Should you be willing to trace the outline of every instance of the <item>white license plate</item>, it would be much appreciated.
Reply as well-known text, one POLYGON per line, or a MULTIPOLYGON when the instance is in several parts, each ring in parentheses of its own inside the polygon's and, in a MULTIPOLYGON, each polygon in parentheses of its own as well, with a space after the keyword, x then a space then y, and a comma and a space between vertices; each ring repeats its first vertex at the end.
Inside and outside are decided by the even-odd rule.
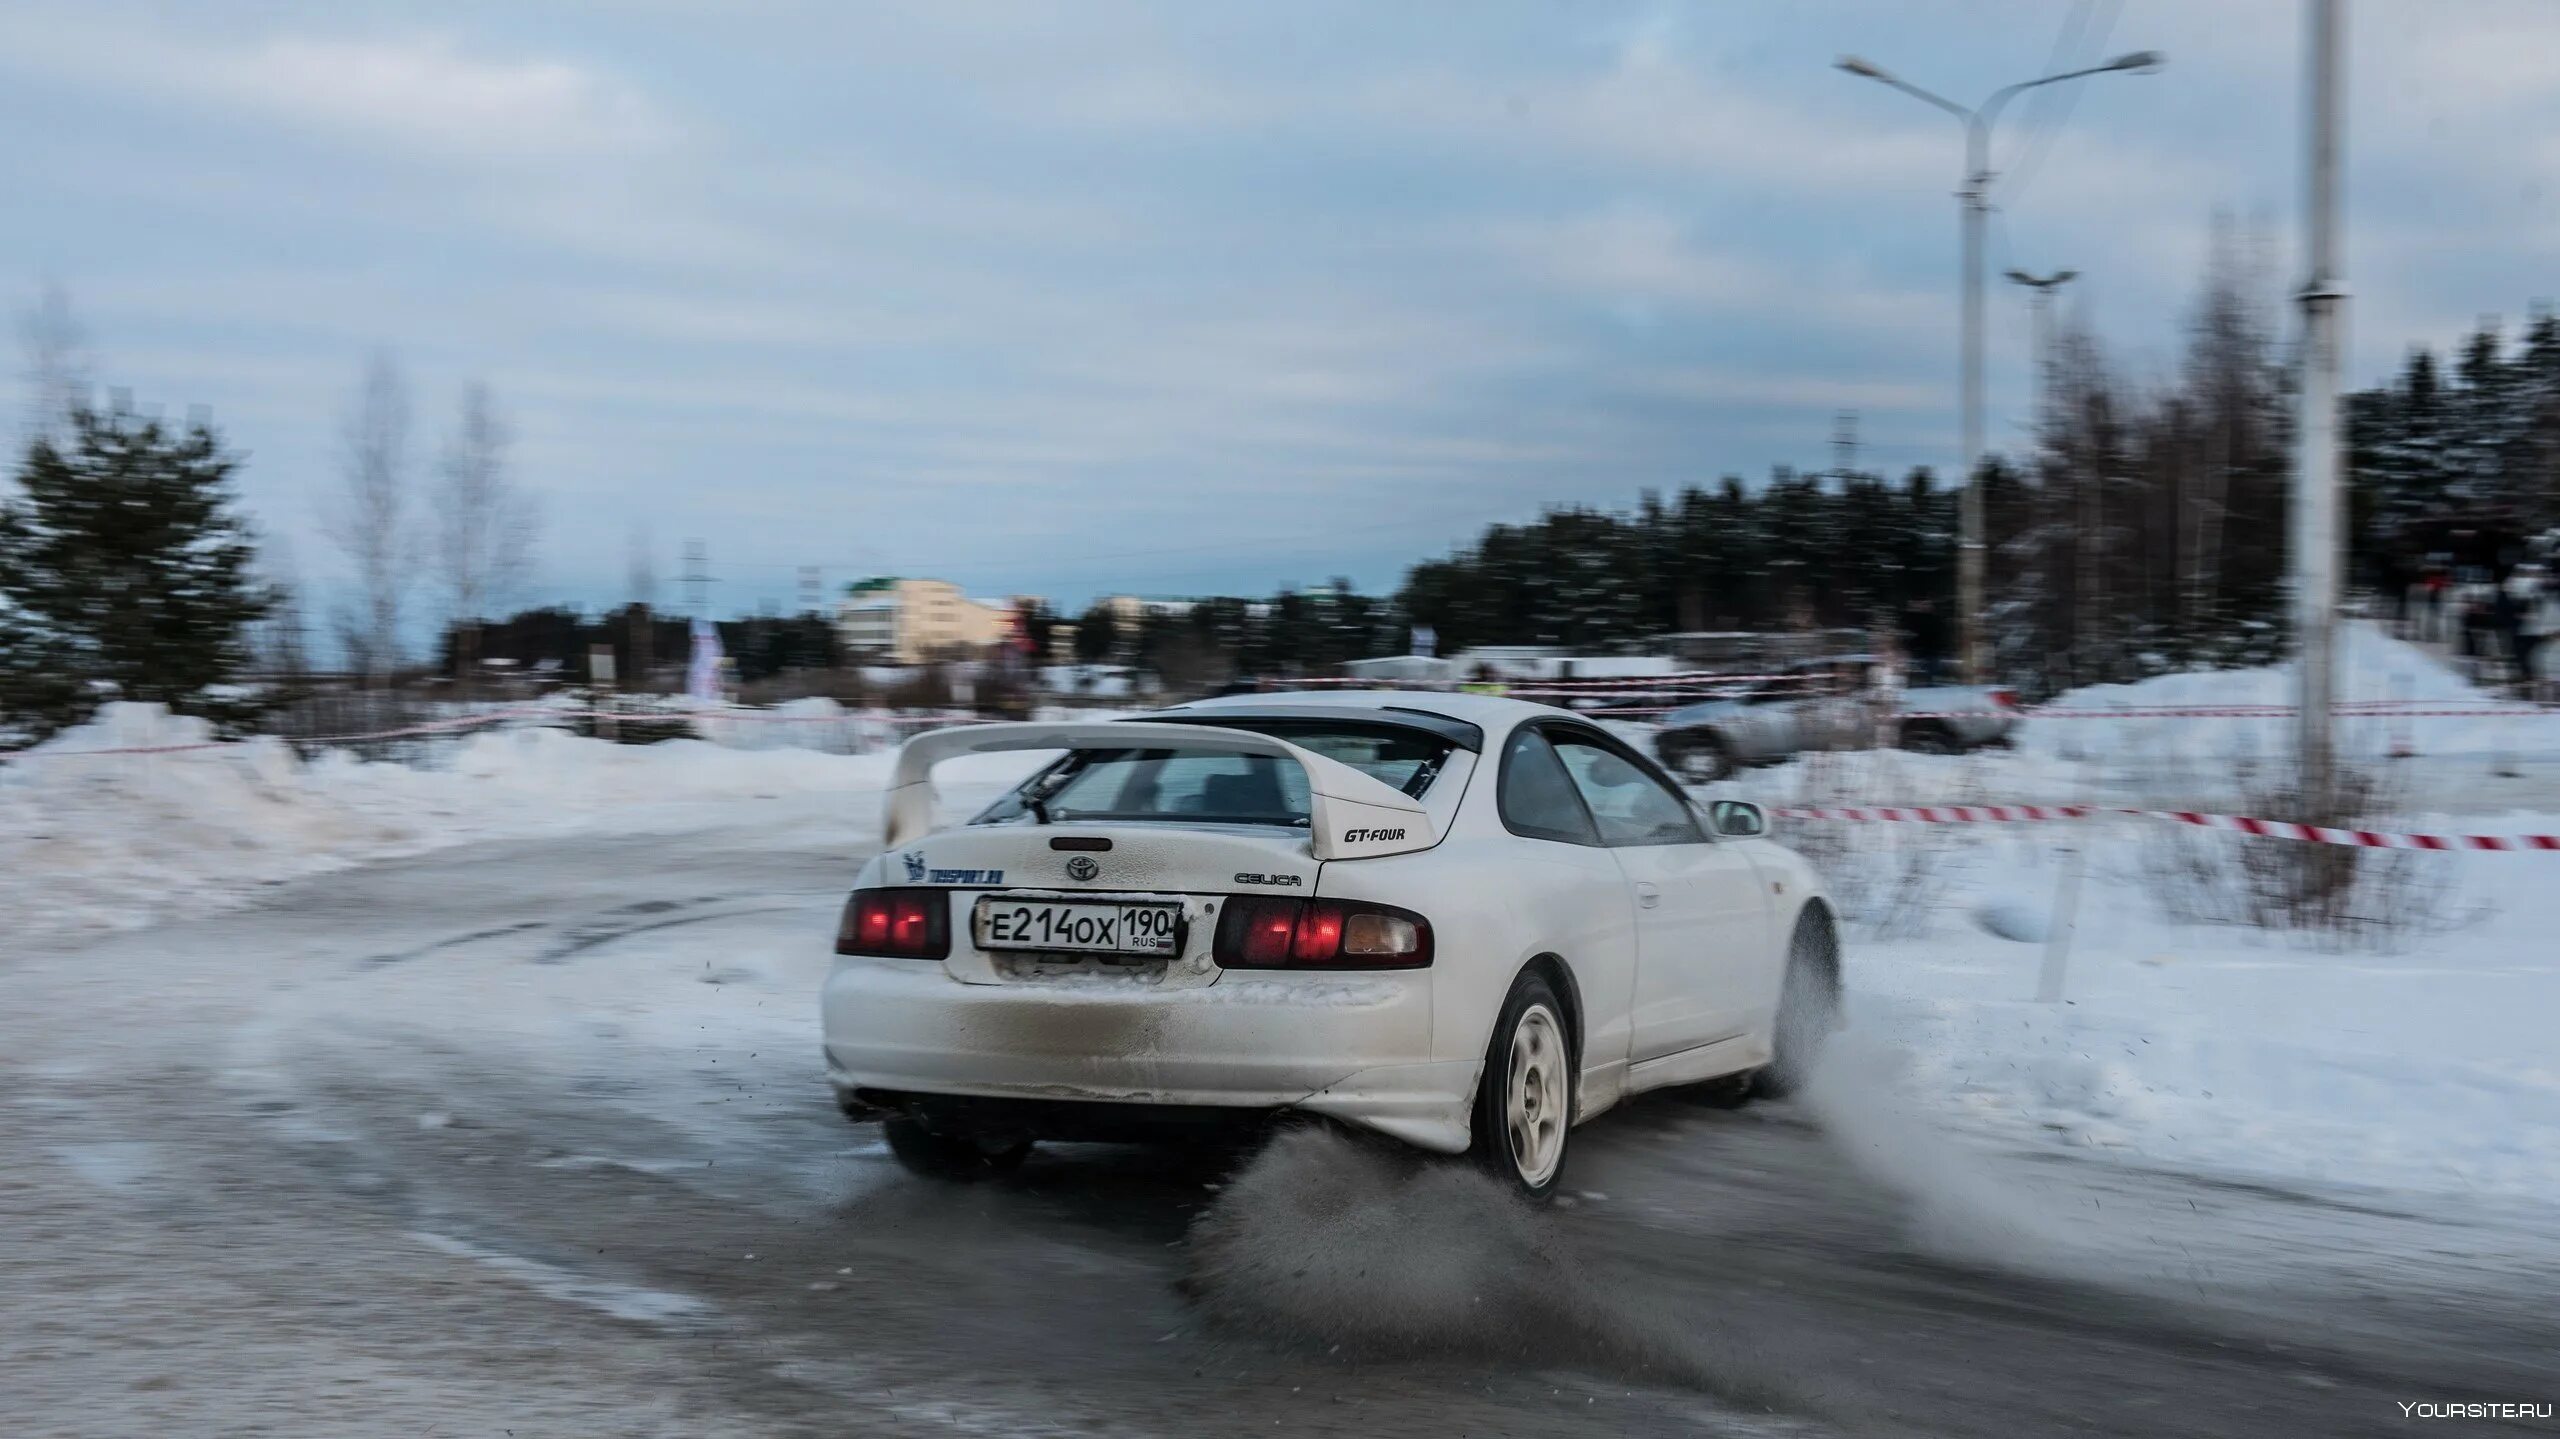
POLYGON ((1176 955, 1181 905, 1174 902, 1087 901, 1033 900, 988 896, 979 899, 974 912, 973 933, 979 949, 1108 953, 1168 957, 1176 955))

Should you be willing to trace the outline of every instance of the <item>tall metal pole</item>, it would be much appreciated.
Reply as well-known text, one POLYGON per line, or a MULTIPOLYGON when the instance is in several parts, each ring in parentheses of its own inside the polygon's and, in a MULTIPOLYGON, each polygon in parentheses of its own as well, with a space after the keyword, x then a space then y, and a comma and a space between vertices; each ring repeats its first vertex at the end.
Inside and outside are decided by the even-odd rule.
MULTIPOLYGON (((2034 376, 2034 423, 2040 437, 2048 432, 2053 423, 2056 364, 2053 357, 2051 306, 2057 290, 2077 277, 2076 270, 2062 269, 2042 277, 2012 268, 2006 278, 2028 290, 2031 304, 2031 339, 2034 376)), ((2057 474, 2046 474, 2039 486, 2039 493, 2047 498, 2043 510, 2046 521, 2067 534, 2074 529, 2060 512, 2061 504, 2056 497, 2057 474)), ((2075 608, 2072 631, 2076 641, 2086 633, 2086 610, 2075 608)), ((2085 562, 2074 562, 2075 591, 2085 572, 2085 562)), ((2083 548, 2075 553, 2085 555, 2086 536, 2076 536, 2083 548)), ((2051 565, 2055 558, 2049 551, 2045 560, 2051 565)))
POLYGON ((1842 55, 1836 69, 1890 86, 1960 119, 1967 129, 1967 161, 1963 187, 1958 193, 1962 216, 1962 275, 1960 401, 1964 472, 1959 500, 1958 608, 1960 612, 1959 661, 1970 683, 1986 681, 1982 610, 1986 553, 1986 510, 1978 473, 1982 457, 1983 236, 1993 175, 1988 162, 1988 138, 2000 110, 2011 97, 2030 89, 2108 72, 2155 72, 2164 62, 2157 51, 2135 51, 2100 64, 2035 78, 1997 90, 1979 107, 1970 109, 1912 84, 1863 59, 1842 55))
POLYGON ((1983 684, 1987 679, 1983 641, 1986 512, 1981 473, 1983 417, 1984 241, 1988 204, 1987 122, 1979 110, 1968 119, 1966 184, 1959 197, 1962 207, 1962 259, 1963 273, 1961 387, 1963 473, 1959 522, 1958 591, 1960 664, 1967 684, 1983 684))
POLYGON ((2345 301, 2337 243, 2343 0, 2308 0, 2308 178, 2306 220, 2309 271, 2300 294, 2303 325, 2303 372, 2291 530, 2294 620, 2298 646, 2296 743, 2306 820, 2329 823, 2335 801, 2331 722, 2335 700, 2334 625, 2341 557, 2338 406, 2345 301))

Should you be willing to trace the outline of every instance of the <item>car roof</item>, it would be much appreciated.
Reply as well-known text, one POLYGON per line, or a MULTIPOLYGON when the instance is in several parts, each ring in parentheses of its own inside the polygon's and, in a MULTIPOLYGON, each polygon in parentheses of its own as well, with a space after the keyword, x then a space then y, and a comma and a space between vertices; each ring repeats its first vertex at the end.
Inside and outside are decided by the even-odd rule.
POLYGON ((1498 696, 1422 691, 1378 690, 1324 690, 1320 691, 1288 691, 1211 698, 1176 706, 1152 718, 1224 717, 1299 718, 1328 718, 1343 711, 1365 711, 1379 721, 1408 723, 1456 738, 1449 727, 1415 722, 1438 718, 1478 733, 1468 747, 1481 750, 1484 734, 1498 734, 1533 718, 1573 717, 1571 710, 1498 696))

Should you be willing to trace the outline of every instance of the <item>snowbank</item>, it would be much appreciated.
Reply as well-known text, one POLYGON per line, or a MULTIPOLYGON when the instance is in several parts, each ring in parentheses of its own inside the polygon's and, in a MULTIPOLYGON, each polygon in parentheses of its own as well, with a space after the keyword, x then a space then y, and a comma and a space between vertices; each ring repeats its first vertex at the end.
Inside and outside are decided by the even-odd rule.
MULTIPOLYGON (((212 737, 204 721, 168 715, 159 705, 117 704, 0 770, 0 925, 17 945, 98 928, 122 928, 238 904, 266 885, 326 870, 480 839, 679 829, 816 817, 873 835, 892 754, 830 755, 803 748, 742 750, 692 739, 625 747, 544 728, 482 733, 458 741, 426 764, 365 763, 339 752, 305 763, 283 742, 267 738, 179 753, 77 758, 73 751, 194 744, 212 737)), ((1038 754, 966 757, 943 767, 939 777, 958 803, 990 791, 1040 762, 1038 754)))
POLYGON ((2071 945, 2065 1003, 2034 1002, 2043 944, 1998 938, 1984 912, 2050 914, 2060 865, 2051 835, 1983 837, 1971 843, 1922 937, 1849 945, 1853 1021, 1904 1050, 1910 1073, 1896 1085, 1952 1126, 2028 1146, 2066 1145, 2140 1163, 2345 1185, 2547 1198, 2560 1190, 2560 1052, 2550 1034, 2560 1001, 2560 854, 2423 855, 2465 898, 2471 921, 2438 934, 2410 936, 2398 954, 2334 953, 2256 931, 2168 923, 2125 852, 2141 835, 2113 827, 2087 837, 2095 854, 2071 945))
MULTIPOLYGON (((2028 719, 2019 729, 2018 745, 2029 752, 2061 756, 2145 754, 2216 760, 2275 754, 2290 742, 2290 717, 2247 718, 2028 719)), ((2515 700, 2470 684, 2428 650, 2393 638, 2371 621, 2352 621, 2339 629, 2338 696, 2342 703, 2392 701, 2445 709, 2510 708, 2515 700)), ((2533 754, 2560 751, 2560 716, 2488 716, 2340 717, 2336 732, 2344 754, 2378 758, 2404 747, 2426 757, 2533 754)), ((2046 706, 2075 712, 2143 707, 2200 708, 2294 704, 2294 667, 2289 661, 2270 667, 2162 675, 2134 683, 2091 686, 2063 693, 2046 706)))

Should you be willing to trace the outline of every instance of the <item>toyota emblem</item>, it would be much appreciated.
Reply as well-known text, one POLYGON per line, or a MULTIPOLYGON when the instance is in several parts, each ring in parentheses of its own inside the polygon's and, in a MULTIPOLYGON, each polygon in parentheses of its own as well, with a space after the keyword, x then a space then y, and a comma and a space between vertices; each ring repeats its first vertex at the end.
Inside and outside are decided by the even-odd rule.
POLYGON ((1067 860, 1064 869, 1070 878, 1080 882, 1091 881, 1099 875, 1099 864, 1087 855, 1077 855, 1067 860))

